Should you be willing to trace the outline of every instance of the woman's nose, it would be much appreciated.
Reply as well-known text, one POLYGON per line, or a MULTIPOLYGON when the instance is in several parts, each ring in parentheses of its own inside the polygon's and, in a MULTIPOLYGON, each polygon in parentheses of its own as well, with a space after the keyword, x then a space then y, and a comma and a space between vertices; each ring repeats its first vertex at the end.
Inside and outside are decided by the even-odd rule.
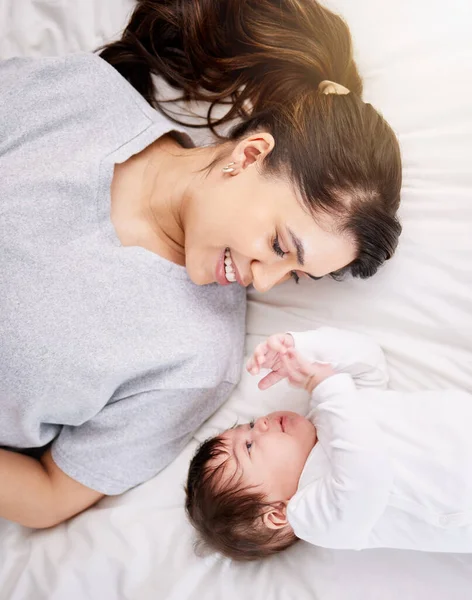
POLYGON ((263 293, 266 292, 279 283, 287 279, 288 275, 287 270, 287 266, 281 263, 274 265, 264 265, 261 263, 255 262, 251 265, 252 275, 252 283, 257 292, 263 293))

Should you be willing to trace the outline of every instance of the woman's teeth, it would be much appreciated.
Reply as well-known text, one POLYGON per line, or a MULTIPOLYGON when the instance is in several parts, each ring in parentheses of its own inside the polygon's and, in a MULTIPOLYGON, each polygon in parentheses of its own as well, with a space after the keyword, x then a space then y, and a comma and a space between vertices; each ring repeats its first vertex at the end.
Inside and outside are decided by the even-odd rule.
POLYGON ((225 251, 225 261, 224 259, 225 267, 225 275, 228 282, 235 282, 236 278, 232 260, 231 255, 229 248, 228 247, 225 251))

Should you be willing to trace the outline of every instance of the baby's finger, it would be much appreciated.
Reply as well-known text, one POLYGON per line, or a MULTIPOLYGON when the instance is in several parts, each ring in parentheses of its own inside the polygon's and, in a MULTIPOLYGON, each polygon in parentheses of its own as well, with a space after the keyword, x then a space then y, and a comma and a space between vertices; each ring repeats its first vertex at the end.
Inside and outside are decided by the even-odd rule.
POLYGON ((314 364, 304 358, 292 348, 288 350, 288 354, 289 358, 296 362, 298 367, 298 371, 306 375, 312 375, 314 370, 314 364))
POLYGON ((283 342, 285 338, 284 334, 277 334, 268 338, 267 343, 268 347, 272 350, 278 353, 283 354, 287 351, 287 348, 283 342))
POLYGON ((268 351, 268 347, 267 342, 263 342, 257 346, 254 352, 253 356, 256 364, 260 367, 264 361, 267 353, 268 351))
POLYGON ((280 381, 285 378, 285 375, 280 372, 271 371, 271 372, 258 382, 258 386, 260 390, 265 390, 271 387, 280 381))
POLYGON ((268 347, 264 362, 265 362, 266 368, 270 368, 272 369, 274 364, 278 358, 279 354, 279 353, 268 347))
POLYGON ((253 375, 254 375, 258 374, 259 370, 260 370, 258 364, 257 364, 254 356, 252 356, 247 362, 246 367, 247 371, 253 375))
POLYGON ((257 363, 259 367, 262 367, 263 364, 267 362, 268 358, 268 354, 267 349, 264 351, 261 350, 256 356, 257 363))
POLYGON ((262 361, 263 363, 263 358, 267 349, 266 341, 258 345, 257 345, 252 355, 248 361, 246 367, 249 372, 253 374, 257 374, 260 370, 260 365, 262 361))
POLYGON ((285 354, 282 358, 284 366, 287 372, 289 378, 292 382, 297 383, 302 383, 306 379, 306 375, 300 371, 298 363, 295 358, 285 354))

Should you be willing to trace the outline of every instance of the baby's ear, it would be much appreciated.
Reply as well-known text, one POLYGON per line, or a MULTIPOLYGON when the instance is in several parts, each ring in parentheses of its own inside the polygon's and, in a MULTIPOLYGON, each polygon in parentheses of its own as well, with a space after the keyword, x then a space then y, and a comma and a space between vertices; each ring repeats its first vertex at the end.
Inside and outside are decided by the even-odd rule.
POLYGON ((280 501, 271 505, 270 509, 263 516, 263 521, 265 526, 271 529, 275 530, 280 529, 284 527, 288 524, 287 515, 287 502, 280 501))

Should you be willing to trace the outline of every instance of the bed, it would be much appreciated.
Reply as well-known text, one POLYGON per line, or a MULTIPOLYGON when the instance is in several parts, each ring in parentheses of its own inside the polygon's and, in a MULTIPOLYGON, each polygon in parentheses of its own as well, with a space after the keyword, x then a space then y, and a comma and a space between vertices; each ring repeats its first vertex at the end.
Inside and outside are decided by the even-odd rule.
MULTIPOLYGON (((264 296, 248 291, 247 354, 266 335, 279 330, 300 330, 328 324, 370 333, 381 343, 387 354, 393 388, 407 390, 456 386, 472 392, 472 46, 471 38, 472 4, 467 0, 328 0, 327 5, 344 15, 352 30, 358 62, 365 81, 365 97, 380 109, 399 135, 404 159, 404 183, 401 216, 405 228, 397 255, 372 281, 303 281, 297 288, 290 282, 264 296)), ((199 441, 235 422, 235 418, 248 419, 275 408, 304 409, 306 396, 281 385, 265 393, 258 392, 255 381, 245 374, 230 400, 200 429, 184 452, 156 478, 122 496, 105 499, 88 512, 52 530, 33 532, 0 519, 0 600, 236 600, 250 598, 254 600, 469 600, 472 595, 472 556, 431 554, 381 550, 355 552, 314 549, 301 543, 282 555, 258 564, 237 565, 213 555, 195 556, 193 533, 183 514, 183 485, 187 464, 199 441)), ((90 50, 118 34, 134 4, 132 0, 0 0, 0 56, 58 54, 68 51, 90 50)))

